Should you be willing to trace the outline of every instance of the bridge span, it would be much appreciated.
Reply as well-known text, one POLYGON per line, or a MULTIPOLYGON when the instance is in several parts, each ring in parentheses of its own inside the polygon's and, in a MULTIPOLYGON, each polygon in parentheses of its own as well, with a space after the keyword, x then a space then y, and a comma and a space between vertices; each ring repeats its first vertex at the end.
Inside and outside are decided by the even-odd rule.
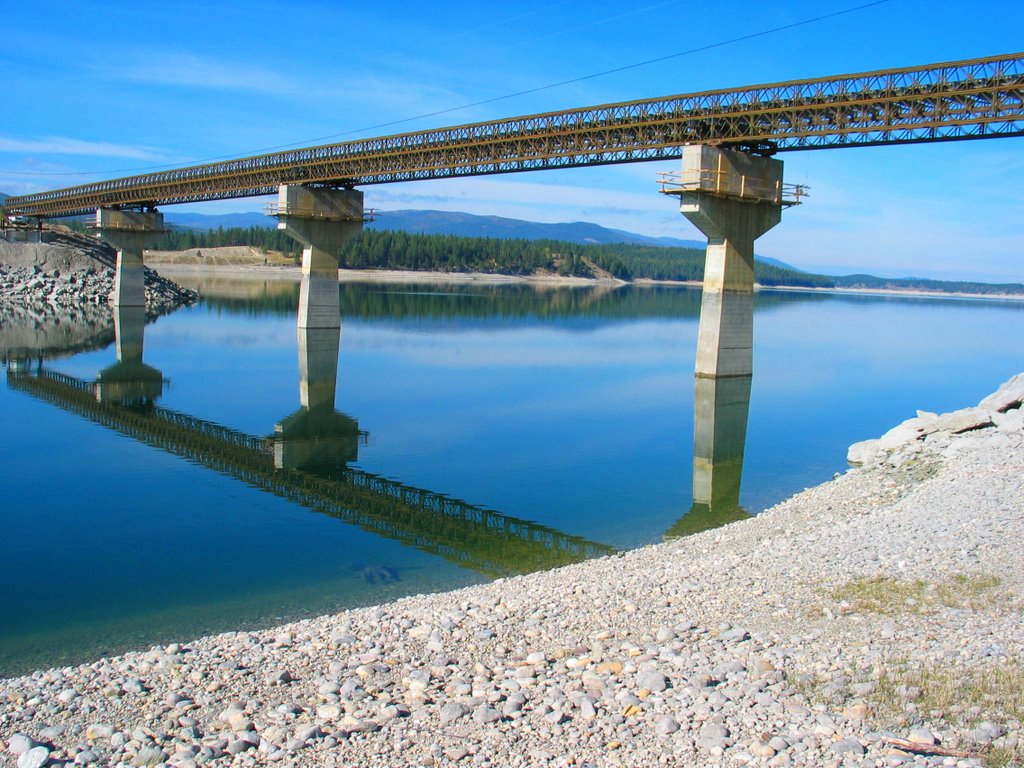
POLYGON ((153 206, 275 194, 281 185, 330 184, 349 186, 679 158, 686 144, 734 147, 765 153, 827 148, 1024 136, 1024 52, 991 57, 622 102, 325 145, 127 177, 7 199, 7 212, 26 216, 53 217, 87 214, 102 207, 153 206))
POLYGON ((695 375, 699 377, 744 377, 752 374, 754 241, 780 222, 782 209, 800 202, 806 190, 783 183, 783 162, 771 156, 777 152, 838 147, 999 138, 1024 135, 1024 53, 611 104, 321 146, 124 178, 7 199, 8 212, 35 217, 66 216, 95 211, 97 234, 118 249, 115 306, 143 306, 143 247, 164 225, 159 205, 279 193, 272 212, 281 228, 303 245, 303 282, 297 323, 299 330, 338 327, 337 285, 338 253, 342 244, 361 232, 364 217, 362 185, 676 158, 682 158, 682 172, 664 180, 661 191, 679 198, 679 210, 708 238, 695 375))

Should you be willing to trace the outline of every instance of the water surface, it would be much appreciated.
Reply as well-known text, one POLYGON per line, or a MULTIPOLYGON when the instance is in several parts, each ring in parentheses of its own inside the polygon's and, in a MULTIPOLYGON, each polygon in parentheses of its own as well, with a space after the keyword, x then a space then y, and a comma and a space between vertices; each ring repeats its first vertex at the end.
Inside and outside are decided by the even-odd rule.
POLYGON ((0 396, 4 554, 0 566, 0 675, 228 629, 256 626, 484 580, 643 544, 756 512, 844 469, 847 445, 881 433, 919 408, 941 412, 974 403, 1024 366, 1021 303, 763 292, 756 297, 754 376, 748 387, 722 394, 717 426, 733 439, 717 448, 716 499, 694 499, 694 437, 716 414, 695 413, 693 369, 700 293, 686 288, 554 289, 528 287, 341 286, 341 341, 319 333, 300 341, 295 326, 296 284, 204 283, 204 302, 146 325, 141 362, 100 334, 92 350, 10 366, 0 396))

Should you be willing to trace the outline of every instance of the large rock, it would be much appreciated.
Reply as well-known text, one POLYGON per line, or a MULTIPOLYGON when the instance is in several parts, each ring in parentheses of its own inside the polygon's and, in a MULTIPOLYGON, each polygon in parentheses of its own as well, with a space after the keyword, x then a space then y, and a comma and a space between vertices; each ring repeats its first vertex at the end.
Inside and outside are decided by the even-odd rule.
POLYGON ((973 430, 991 427, 999 420, 1000 410, 1016 407, 1024 397, 1024 374, 1020 374, 1002 386, 998 392, 984 399, 981 405, 940 415, 919 410, 916 417, 907 420, 889 430, 881 438, 854 443, 848 449, 847 460, 851 465, 860 466, 871 461, 882 454, 891 454, 915 442, 939 433, 956 435, 973 430))
POLYGON ((942 431, 957 434, 977 429, 993 426, 992 414, 989 409, 981 407, 972 407, 939 416, 927 425, 924 432, 929 433, 942 431))
POLYGON ((1020 408, 1024 400, 1024 373, 1019 373, 1003 384, 997 391, 983 399, 979 404, 980 408, 1003 413, 1011 409, 1020 408))
POLYGON ((847 458, 848 463, 855 466, 860 466, 868 462, 875 456, 881 452, 878 439, 871 439, 852 444, 848 449, 847 458))
POLYGON ((931 431, 930 427, 939 418, 934 414, 919 411, 917 416, 907 420, 887 431, 881 438, 867 440, 855 443, 848 448, 847 461, 852 465, 859 466, 868 462, 881 453, 894 451, 916 440, 922 439, 931 431))

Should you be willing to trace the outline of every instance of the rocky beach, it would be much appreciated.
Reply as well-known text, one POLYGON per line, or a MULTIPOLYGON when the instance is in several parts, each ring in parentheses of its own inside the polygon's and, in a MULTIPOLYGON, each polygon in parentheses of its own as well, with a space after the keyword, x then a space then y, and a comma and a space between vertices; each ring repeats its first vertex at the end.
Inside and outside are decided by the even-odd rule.
POLYGON ((1024 558, 1018 540, 1024 517, 1024 379, 1021 373, 975 407, 944 415, 920 413, 881 438, 850 449, 858 466, 747 521, 610 557, 443 594, 421 595, 257 632, 236 632, 198 639, 180 638, 145 651, 0 681, 0 762, 24 768, 43 765, 574 766, 946 766, 1018 765, 1024 752, 1024 624, 1024 558))

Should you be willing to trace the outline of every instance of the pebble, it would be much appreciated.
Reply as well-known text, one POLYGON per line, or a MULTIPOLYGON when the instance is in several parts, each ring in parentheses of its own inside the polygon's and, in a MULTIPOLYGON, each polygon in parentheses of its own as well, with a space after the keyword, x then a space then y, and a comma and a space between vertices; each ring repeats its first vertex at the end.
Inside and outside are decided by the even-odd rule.
POLYGON ((857 739, 851 738, 845 738, 832 744, 831 751, 838 754, 855 754, 859 755, 865 753, 865 747, 857 739))
POLYGON ((35 742, 28 736, 19 733, 11 736, 8 742, 8 751, 16 755, 20 755, 25 753, 35 746, 35 742))

